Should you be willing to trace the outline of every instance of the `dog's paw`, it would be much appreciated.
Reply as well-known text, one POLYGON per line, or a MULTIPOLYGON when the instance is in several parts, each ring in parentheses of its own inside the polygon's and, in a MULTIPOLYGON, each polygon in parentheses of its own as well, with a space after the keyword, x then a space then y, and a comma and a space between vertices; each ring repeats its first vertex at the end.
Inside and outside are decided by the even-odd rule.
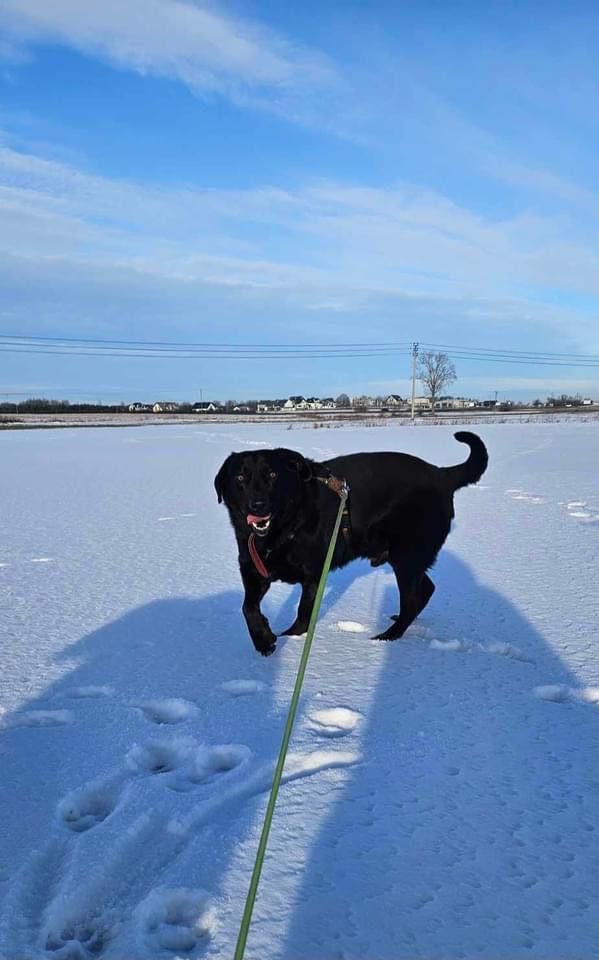
POLYGON ((401 635, 401 631, 397 627, 397 623, 395 623, 385 631, 370 638, 374 640, 387 641, 392 641, 396 639, 401 635))
POLYGON ((260 655, 267 657, 273 654, 276 648, 276 637, 270 630, 258 636, 254 636, 252 637, 255 648, 260 655))
POLYGON ((255 647, 260 655, 264 657, 269 657, 275 652, 276 648, 276 644, 269 645, 271 646, 267 646, 255 647))

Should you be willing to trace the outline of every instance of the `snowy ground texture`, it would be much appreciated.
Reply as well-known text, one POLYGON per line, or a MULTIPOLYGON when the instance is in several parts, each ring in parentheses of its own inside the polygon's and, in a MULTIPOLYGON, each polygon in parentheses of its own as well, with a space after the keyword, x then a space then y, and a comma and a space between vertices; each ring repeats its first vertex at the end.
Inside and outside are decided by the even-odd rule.
MULTIPOLYGON (((267 661, 255 655, 240 614, 241 596, 232 531, 211 487, 216 470, 230 450, 284 444, 318 459, 342 452, 401 448, 443 465, 459 461, 467 452, 445 427, 319 430, 210 424, 109 431, 88 429, 13 433, 2 436, 0 575, 1 670, 0 957, 64 960, 231 957, 301 645, 296 639, 281 640, 276 655, 267 661)), ((433 574, 438 589, 430 605, 403 640, 388 645, 369 639, 398 608, 392 573, 358 562, 330 577, 258 898, 246 956, 287 960, 593 959, 599 957, 599 913, 596 908, 599 855, 599 423, 481 425, 492 463, 479 486, 457 493, 457 522, 433 574)), ((298 590, 276 585, 266 604, 275 629, 289 625, 298 590)))

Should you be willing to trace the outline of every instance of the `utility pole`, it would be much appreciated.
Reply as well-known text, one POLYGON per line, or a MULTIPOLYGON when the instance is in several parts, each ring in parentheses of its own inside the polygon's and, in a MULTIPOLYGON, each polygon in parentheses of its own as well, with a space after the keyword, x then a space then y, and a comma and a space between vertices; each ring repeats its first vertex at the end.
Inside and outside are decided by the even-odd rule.
POLYGON ((412 386, 411 409, 411 419, 415 420, 415 404, 416 382, 416 375, 417 365, 419 346, 418 342, 414 342, 412 346, 412 386))

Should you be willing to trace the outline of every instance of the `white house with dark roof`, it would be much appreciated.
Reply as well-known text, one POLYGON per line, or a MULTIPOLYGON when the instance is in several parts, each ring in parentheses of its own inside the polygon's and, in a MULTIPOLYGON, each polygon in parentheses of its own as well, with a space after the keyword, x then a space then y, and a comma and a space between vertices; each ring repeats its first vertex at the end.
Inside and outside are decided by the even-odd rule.
POLYGON ((303 410, 308 409, 308 403, 304 397, 299 395, 297 396, 290 396, 285 402, 283 406, 285 410, 303 410))

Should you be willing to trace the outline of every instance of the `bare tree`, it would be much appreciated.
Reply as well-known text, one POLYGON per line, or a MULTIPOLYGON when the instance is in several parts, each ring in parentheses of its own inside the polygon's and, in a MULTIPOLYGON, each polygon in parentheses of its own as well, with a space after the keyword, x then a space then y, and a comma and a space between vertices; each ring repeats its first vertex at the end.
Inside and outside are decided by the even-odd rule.
POLYGON ((422 382, 430 397, 432 410, 434 413, 436 402, 445 387, 454 382, 457 378, 455 367, 446 353, 430 351, 420 355, 420 363, 418 373, 418 377, 422 382))

